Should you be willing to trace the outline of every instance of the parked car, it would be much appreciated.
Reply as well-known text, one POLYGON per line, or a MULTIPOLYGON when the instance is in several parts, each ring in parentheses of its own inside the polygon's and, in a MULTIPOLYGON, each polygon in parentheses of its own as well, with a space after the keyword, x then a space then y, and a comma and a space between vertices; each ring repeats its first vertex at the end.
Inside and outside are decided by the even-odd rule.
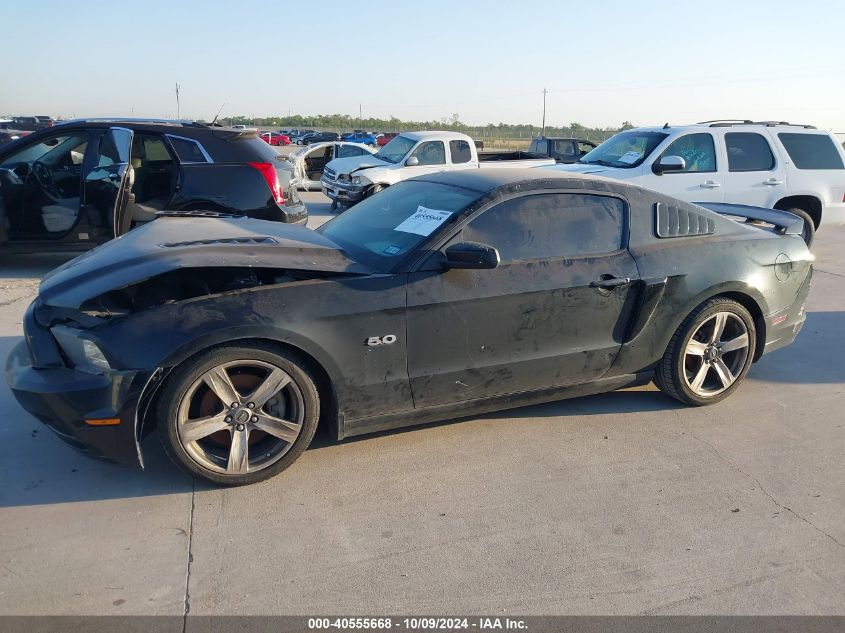
POLYGON ((528 151, 553 158, 558 163, 568 164, 577 162, 580 158, 596 147, 596 143, 582 139, 563 137, 538 137, 532 141, 528 151))
POLYGON ((613 136, 572 165, 558 165, 555 169, 569 172, 592 173, 628 181, 689 201, 737 203, 788 211, 804 219, 804 240, 811 245, 815 231, 824 223, 845 224, 845 152, 830 133, 804 125, 794 125, 782 122, 756 122, 746 121, 712 121, 691 125, 632 129, 613 136))
POLYGON ((85 248, 123 234, 138 224, 151 221, 161 212, 221 212, 283 222, 306 222, 308 212, 291 185, 292 167, 250 131, 208 127, 202 124, 130 119, 88 119, 62 123, 0 147, 0 246, 28 250, 35 248, 85 248))
POLYGON ((31 132, 11 129, 0 128, 0 146, 1 146, 24 137, 32 133, 31 132))
POLYGON ((302 190, 321 190, 321 179, 326 165, 336 158, 342 158, 368 156, 373 154, 375 150, 368 146, 355 143, 338 142, 313 143, 288 155, 288 161, 293 165, 295 182, 298 188, 302 190))
POLYGON ((385 145, 396 136, 399 134, 395 132, 385 133, 379 134, 376 138, 376 142, 379 147, 381 147, 385 145))
POLYGON ((363 131, 357 131, 350 133, 342 134, 340 138, 345 141, 359 143, 375 147, 377 146, 377 141, 374 135, 363 131))
POLYGON ((9 129, 15 129, 21 131, 27 131, 31 132, 43 129, 52 126, 52 120, 46 117, 47 120, 42 120, 42 117, 28 116, 16 116, 3 121, 3 126, 9 129))
POLYGON ((523 152, 494 152, 479 154, 471 138, 463 134, 451 132, 426 131, 404 133, 397 136, 372 156, 345 158, 336 159, 326 166, 321 182, 323 191, 332 201, 332 210, 340 205, 349 206, 402 180, 446 170, 459 170, 498 167, 536 167, 554 165, 554 160, 523 152))
POLYGON ((316 132, 305 135, 301 140, 301 145, 310 145, 316 143, 339 141, 339 135, 334 132, 316 132))
POLYGON ((281 134, 277 132, 263 132, 258 135, 259 137, 271 146, 284 146, 292 144, 290 138, 286 135, 281 134))
POLYGON ((155 428, 172 460, 197 477, 222 485, 247 484, 271 477, 288 467, 310 444, 320 418, 336 439, 438 420, 640 385, 652 380, 669 396, 691 406, 711 405, 733 394, 761 355, 792 343, 803 324, 812 269, 810 253, 800 237, 802 220, 788 213, 730 205, 713 205, 722 213, 770 222, 771 230, 738 222, 710 210, 618 181, 525 169, 440 172, 397 184, 315 230, 242 218, 162 218, 63 266, 46 277, 24 318, 25 340, 12 350, 5 377, 19 404, 68 442, 92 455, 126 464, 142 463, 141 440, 155 428))
POLYGON ((290 136, 292 142, 296 144, 301 145, 302 143, 302 139, 308 135, 316 132, 313 130, 299 130, 298 132, 290 136))

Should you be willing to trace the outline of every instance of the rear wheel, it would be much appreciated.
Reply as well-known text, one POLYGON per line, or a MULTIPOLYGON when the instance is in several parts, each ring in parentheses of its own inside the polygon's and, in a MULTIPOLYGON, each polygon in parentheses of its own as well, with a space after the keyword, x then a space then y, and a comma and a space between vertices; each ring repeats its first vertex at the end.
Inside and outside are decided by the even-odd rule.
POLYGON ((815 229, 815 224, 810 214, 801 208, 793 207, 784 210, 799 217, 804 221, 802 233, 802 237, 809 248, 812 244, 814 239, 815 229))
POLYGON ((288 467, 307 447, 313 437, 319 417, 319 399, 314 380, 299 359, 284 350, 258 343, 252 345, 227 345, 208 350, 177 369, 169 380, 159 405, 159 427, 165 450, 177 464, 192 474, 217 484, 238 485, 254 483, 271 477, 288 467))
POLYGON ((730 395, 744 379, 753 360, 756 342, 756 331, 753 318, 741 304, 726 298, 714 298, 699 305, 684 321, 673 336, 667 349, 655 372, 655 383, 666 394, 684 403, 699 406, 716 403, 730 395))

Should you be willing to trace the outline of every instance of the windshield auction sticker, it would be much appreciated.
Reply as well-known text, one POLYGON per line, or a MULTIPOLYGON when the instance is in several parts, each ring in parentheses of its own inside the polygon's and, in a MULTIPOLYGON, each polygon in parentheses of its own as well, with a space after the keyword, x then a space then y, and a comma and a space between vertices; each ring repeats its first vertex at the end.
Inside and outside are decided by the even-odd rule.
POLYGON ((637 161, 642 157, 642 152, 632 150, 627 152, 618 159, 618 161, 627 164, 632 164, 637 161))
POLYGON ((429 235, 447 220, 451 212, 429 209, 420 205, 415 213, 397 226, 394 230, 424 236, 429 235))

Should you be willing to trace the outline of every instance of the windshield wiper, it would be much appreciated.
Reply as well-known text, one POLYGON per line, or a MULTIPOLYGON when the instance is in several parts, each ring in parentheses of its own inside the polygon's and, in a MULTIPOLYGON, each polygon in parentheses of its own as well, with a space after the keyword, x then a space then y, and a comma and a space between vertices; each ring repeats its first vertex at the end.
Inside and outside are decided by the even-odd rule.
POLYGON ((584 164, 594 164, 609 167, 620 167, 612 162, 600 159, 589 161, 578 161, 579 163, 584 164))

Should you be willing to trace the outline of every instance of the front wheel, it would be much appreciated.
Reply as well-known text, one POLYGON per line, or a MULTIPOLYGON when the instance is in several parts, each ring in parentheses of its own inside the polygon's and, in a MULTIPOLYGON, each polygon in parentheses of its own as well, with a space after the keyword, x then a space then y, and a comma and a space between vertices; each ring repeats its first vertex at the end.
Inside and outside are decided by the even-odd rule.
POLYGON ((745 307, 735 301, 725 298, 713 298, 699 305, 681 324, 673 336, 662 359, 655 370, 655 383, 666 394, 689 405, 700 406, 719 402, 732 393, 744 379, 753 360, 756 342, 756 331, 753 319, 745 307))
POLYGON ((160 435, 166 452, 177 464, 190 473, 217 484, 240 485, 254 483, 274 476, 292 464, 311 442, 319 420, 319 398, 314 379, 298 358, 285 350, 261 343, 250 345, 225 345, 207 350, 175 370, 164 389, 158 410, 160 435))

